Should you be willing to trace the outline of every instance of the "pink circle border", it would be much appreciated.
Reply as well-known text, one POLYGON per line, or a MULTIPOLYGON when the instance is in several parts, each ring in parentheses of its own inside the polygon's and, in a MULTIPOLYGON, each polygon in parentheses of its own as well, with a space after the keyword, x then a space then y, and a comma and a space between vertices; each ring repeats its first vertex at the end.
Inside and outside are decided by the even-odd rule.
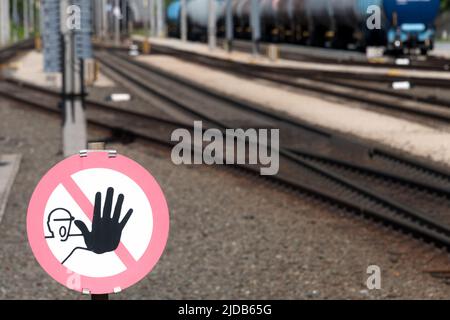
POLYGON ((72 156, 58 163, 45 174, 36 187, 29 203, 27 215, 27 231, 29 244, 38 262, 47 273, 58 282, 67 287, 68 278, 74 273, 64 266, 56 259, 48 246, 44 237, 43 218, 46 204, 51 194, 61 181, 61 176, 70 176, 79 171, 94 168, 105 168, 118 171, 126 175, 137 183, 146 195, 151 205, 153 214, 153 230, 149 244, 145 252, 139 260, 125 271, 114 276, 100 278, 96 278, 79 275, 80 288, 70 288, 77 291, 89 290, 90 294, 98 294, 113 293, 118 286, 123 290, 137 283, 151 271, 161 257, 167 242, 169 231, 169 211, 165 197, 158 183, 148 171, 136 162, 122 155, 110 158, 107 152, 89 152, 87 157, 81 157, 77 155, 72 156))

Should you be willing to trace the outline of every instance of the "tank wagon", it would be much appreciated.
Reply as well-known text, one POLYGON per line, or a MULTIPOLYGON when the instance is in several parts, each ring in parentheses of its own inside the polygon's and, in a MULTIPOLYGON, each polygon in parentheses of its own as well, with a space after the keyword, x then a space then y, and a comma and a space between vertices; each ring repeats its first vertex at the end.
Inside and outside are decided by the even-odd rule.
MULTIPOLYGON (((439 9, 439 0, 288 0, 260 0, 260 8, 262 41, 295 43, 326 47, 343 48, 355 47, 362 49, 368 46, 386 46, 388 50, 400 52, 410 49, 419 49, 424 53, 433 48, 433 41, 435 34, 434 22, 439 9)), ((188 14, 190 39, 206 32, 208 18, 208 0, 188 0, 187 10, 188 14)), ((251 0, 232 0, 235 34, 236 38, 251 39, 250 15, 251 0)), ((224 30, 225 0, 216 0, 216 6, 219 32, 224 30)), ((178 25, 180 9, 175 15, 170 9, 174 6, 179 7, 178 0, 172 3, 168 10, 168 18, 169 24, 178 25)))

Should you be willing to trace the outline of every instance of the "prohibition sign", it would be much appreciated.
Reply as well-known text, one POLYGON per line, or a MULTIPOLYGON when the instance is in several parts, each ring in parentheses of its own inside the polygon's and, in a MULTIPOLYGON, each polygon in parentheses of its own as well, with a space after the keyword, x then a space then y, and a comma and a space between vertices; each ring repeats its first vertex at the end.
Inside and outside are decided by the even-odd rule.
POLYGON ((87 156, 75 155, 63 160, 48 171, 40 181, 34 191, 29 204, 27 216, 27 231, 29 243, 38 262, 49 275, 64 286, 83 293, 97 294, 116 293, 138 282, 150 272, 161 257, 167 241, 169 229, 169 214, 166 200, 160 186, 149 172, 133 160, 120 155, 112 155, 106 151, 87 152, 87 156))

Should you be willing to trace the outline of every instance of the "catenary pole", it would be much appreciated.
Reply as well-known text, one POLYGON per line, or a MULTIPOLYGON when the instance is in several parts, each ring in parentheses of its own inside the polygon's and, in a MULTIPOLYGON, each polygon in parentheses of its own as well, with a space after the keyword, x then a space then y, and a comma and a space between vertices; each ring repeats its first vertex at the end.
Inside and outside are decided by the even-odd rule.
POLYGON ((187 25, 187 0, 181 0, 180 4, 181 6, 181 40, 184 42, 188 41, 187 40, 187 32, 188 34, 187 25))
POLYGON ((114 27, 114 43, 117 48, 120 44, 120 17, 121 19, 120 5, 119 0, 115 0, 114 5, 113 11, 114 27))
POLYGON ((0 47, 8 45, 10 41, 10 0, 0 0, 0 29, 1 27, 0 34, 0 47))
POLYGON ((29 4, 28 0, 24 0, 23 2, 22 0, 23 20, 22 18, 23 24, 24 34, 24 38, 27 39, 29 38, 29 4))
POLYGON ((259 4, 259 0, 251 0, 251 18, 252 40, 252 50, 254 55, 258 55, 259 53, 259 44, 261 36, 260 14, 259 4))
POLYGON ((233 48, 234 30, 233 20, 232 5, 232 0, 226 0, 226 34, 227 48, 229 52, 231 52, 233 48))
POLYGON ((215 0, 209 0, 208 3, 208 41, 209 49, 213 51, 216 47, 216 4, 215 0))
POLYGON ((157 35, 156 25, 155 8, 155 1, 153 0, 149 0, 149 11, 150 23, 151 35, 152 37, 156 37, 157 35))
POLYGON ((19 25, 18 5, 18 0, 13 0, 12 5, 12 17, 14 25, 13 38, 13 42, 14 42, 18 41, 19 37, 18 31, 19 25))
POLYGON ((164 22, 164 5, 163 0, 156 0, 157 7, 157 11, 156 16, 157 14, 157 36, 160 37, 164 37, 165 33, 164 27, 165 29, 164 22))
POLYGON ((29 0, 29 24, 30 30, 31 32, 35 32, 35 1, 33 0, 29 0))

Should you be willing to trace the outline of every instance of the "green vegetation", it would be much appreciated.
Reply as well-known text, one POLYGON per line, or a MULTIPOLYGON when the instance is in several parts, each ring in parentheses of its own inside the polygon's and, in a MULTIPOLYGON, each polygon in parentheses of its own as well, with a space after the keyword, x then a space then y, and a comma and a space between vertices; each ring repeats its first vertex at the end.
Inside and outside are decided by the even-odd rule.
MULTIPOLYGON (((13 21, 13 10, 12 1, 10 4, 10 14, 11 20, 10 29, 11 39, 12 41, 16 40, 23 40, 25 37, 25 31, 23 25, 23 20, 24 18, 23 13, 23 9, 24 1, 29 1, 27 0, 17 0, 17 4, 18 24, 13 21), (17 38, 15 39, 16 34, 17 38)), ((34 14, 36 18, 38 12, 36 8, 35 7, 33 8, 27 8, 30 10, 34 10, 34 14)), ((34 32, 29 31, 29 36, 34 36, 34 32)), ((30 30, 32 27, 34 26, 30 26, 30 30)), ((35 20, 36 24, 37 20, 35 20)))
POLYGON ((442 11, 446 11, 450 10, 450 0, 441 0, 441 9, 442 11))

